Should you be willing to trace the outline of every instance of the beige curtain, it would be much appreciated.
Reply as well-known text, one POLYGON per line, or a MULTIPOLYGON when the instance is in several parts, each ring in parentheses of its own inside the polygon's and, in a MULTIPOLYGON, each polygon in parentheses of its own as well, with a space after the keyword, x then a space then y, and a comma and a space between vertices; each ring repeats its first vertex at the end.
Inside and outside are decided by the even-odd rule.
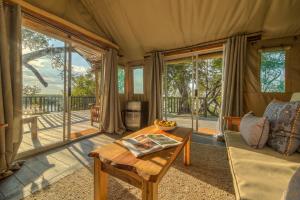
POLYGON ((0 178, 10 173, 13 166, 13 162, 22 139, 22 122, 21 124, 22 116, 22 82, 21 53, 21 10, 19 6, 4 6, 3 0, 0 0, 0 123, 7 123, 9 127, 0 129, 0 178))
POLYGON ((118 69, 118 54, 115 49, 111 49, 104 55, 104 72, 103 91, 101 103, 100 129, 104 132, 121 134, 125 132, 125 128, 122 120, 120 106, 120 100, 119 100, 117 75, 118 69))
POLYGON ((223 78, 222 95, 221 120, 221 130, 224 130, 224 126, 223 117, 226 116, 241 116, 243 113, 243 76, 244 70, 246 63, 246 55, 247 39, 246 35, 237 35, 228 39, 227 43, 225 44, 224 57, 223 78))
POLYGON ((153 52, 151 56, 151 62, 146 62, 147 66, 144 67, 146 68, 150 67, 149 74, 150 79, 148 95, 149 97, 149 114, 148 121, 149 125, 153 123, 155 119, 159 119, 161 118, 162 100, 162 84, 163 64, 163 57, 161 53, 159 52, 153 52))

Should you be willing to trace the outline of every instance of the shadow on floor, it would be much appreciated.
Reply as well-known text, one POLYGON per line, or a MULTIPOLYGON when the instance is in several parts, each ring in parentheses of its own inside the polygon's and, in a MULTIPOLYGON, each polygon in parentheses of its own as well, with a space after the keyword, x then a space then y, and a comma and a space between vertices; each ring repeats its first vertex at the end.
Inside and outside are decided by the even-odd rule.
POLYGON ((183 172, 189 176, 192 176, 200 180, 229 193, 234 194, 231 175, 229 165, 227 158, 226 148, 209 144, 201 144, 192 142, 191 147, 191 166, 186 167, 183 163, 183 156, 182 152, 172 166, 173 167, 183 172))

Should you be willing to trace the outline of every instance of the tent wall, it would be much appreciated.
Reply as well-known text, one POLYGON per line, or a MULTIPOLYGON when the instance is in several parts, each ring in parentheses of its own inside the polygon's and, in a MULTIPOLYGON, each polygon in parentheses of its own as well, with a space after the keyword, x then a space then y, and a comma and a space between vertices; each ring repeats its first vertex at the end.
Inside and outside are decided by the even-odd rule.
MULTIPOLYGON (((253 110, 256 115, 261 116, 269 102, 275 99, 283 101, 289 101, 293 92, 300 92, 300 36, 296 37, 288 37, 273 39, 268 39, 252 42, 248 42, 247 51, 247 60, 244 73, 244 114, 253 110), (282 46, 288 46, 292 47, 286 51, 285 72, 285 93, 265 93, 261 92, 260 83, 260 59, 261 53, 258 51, 262 48, 279 47, 282 46)), ((126 93, 120 95, 121 109, 125 109, 126 103, 129 100, 137 100, 148 101, 149 93, 149 77, 146 75, 149 74, 147 66, 147 62, 152 62, 146 57, 144 61, 127 63, 125 66, 126 72, 126 93), (144 65, 144 94, 133 94, 133 83, 132 70, 135 65, 144 65)))
POLYGON ((53 14, 66 20, 77 25, 86 29, 87 30, 99 35, 103 37, 107 37, 99 27, 94 19, 91 15, 82 4, 80 1, 60 0, 59 1, 55 0, 39 1, 41 0, 27 0, 25 1, 35 6, 53 14))
POLYGON ((262 40, 255 42, 248 43, 247 56, 247 64, 245 69, 244 82, 244 112, 253 111, 256 115, 261 116, 269 102, 275 99, 283 101, 289 101, 291 96, 293 92, 300 92, 300 39, 297 39, 297 37, 285 37, 285 38, 262 40), (274 47, 279 47, 282 46, 291 46, 290 50, 286 50, 285 73, 285 93, 262 93, 260 87, 260 55, 259 49, 263 48, 274 47))

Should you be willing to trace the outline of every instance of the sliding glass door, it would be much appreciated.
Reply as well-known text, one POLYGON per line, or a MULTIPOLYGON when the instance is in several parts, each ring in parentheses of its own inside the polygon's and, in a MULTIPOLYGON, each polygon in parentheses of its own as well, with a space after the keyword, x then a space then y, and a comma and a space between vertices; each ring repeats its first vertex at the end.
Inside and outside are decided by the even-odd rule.
POLYGON ((71 41, 65 41, 29 28, 23 26, 22 31, 22 56, 23 78, 23 139, 18 153, 25 155, 30 155, 43 150, 60 145, 69 140, 75 139, 82 136, 98 132, 97 122, 91 125, 91 114, 90 110, 99 102, 100 82, 100 75, 102 60, 102 52, 71 41))
POLYGON ((213 135, 218 133, 218 119, 220 110, 222 75, 222 53, 215 53, 206 55, 195 54, 189 57, 170 60, 165 62, 164 87, 164 111, 164 118, 176 121, 179 126, 190 127, 197 133, 213 135))
MULTIPOLYGON (((75 50, 72 52, 71 67, 71 83, 70 106, 70 139, 74 139, 91 134, 99 132, 97 123, 91 123, 91 110, 96 104, 96 89, 98 80, 96 82, 96 73, 99 73, 99 67, 96 63, 92 63, 82 54, 81 54, 75 50)), ((100 76, 97 76, 99 80, 100 76)))
POLYGON ((64 41, 51 37, 28 28, 23 27, 22 32, 23 39, 22 44, 22 56, 23 78, 23 140, 19 149, 19 153, 35 150, 48 146, 52 146, 65 140, 65 134, 66 130, 65 121, 65 98, 64 94, 66 89, 65 79, 66 80, 65 72, 66 68, 66 50, 64 41))
POLYGON ((192 57, 188 57, 186 58, 173 60, 166 62, 165 68, 165 72, 163 82, 164 80, 163 89, 164 87, 163 98, 163 110, 165 119, 172 120, 176 121, 179 126, 192 127, 192 115, 191 110, 192 102, 192 92, 193 68, 192 57))
POLYGON ((218 133, 219 126, 218 125, 219 121, 219 117, 221 102, 222 73, 222 59, 221 54, 217 54, 213 55, 201 56, 198 55, 194 56, 194 69, 193 100, 192 108, 193 120, 193 127, 196 132, 199 133, 211 135, 214 135, 218 133))

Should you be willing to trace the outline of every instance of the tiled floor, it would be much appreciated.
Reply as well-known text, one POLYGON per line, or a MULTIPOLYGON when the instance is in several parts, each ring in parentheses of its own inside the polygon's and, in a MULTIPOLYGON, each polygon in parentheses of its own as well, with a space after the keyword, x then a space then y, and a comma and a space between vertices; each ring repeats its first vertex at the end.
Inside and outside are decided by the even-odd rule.
MULTIPOLYGON (((35 156, 27 159, 24 165, 20 170, 10 177, 0 182, 0 200, 16 200, 28 196, 29 194, 49 185, 70 174, 82 167, 86 167, 92 163, 92 159, 87 156, 89 152, 95 148, 112 142, 116 139, 111 136, 103 134, 98 135, 75 142, 60 148, 55 149, 35 156)), ((192 138, 193 142, 215 145, 219 145, 224 146, 224 144, 216 141, 213 137, 202 136, 194 134, 192 138)))

